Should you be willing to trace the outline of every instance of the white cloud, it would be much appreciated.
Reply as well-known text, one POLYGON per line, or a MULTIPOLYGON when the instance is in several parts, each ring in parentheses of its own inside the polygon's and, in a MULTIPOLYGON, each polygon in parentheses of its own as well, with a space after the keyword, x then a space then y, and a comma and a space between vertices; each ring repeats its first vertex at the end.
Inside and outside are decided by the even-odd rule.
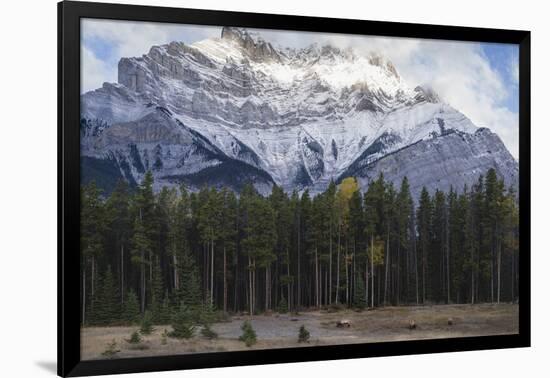
POLYGON ((101 87, 104 82, 112 82, 116 80, 115 72, 103 61, 97 58, 93 52, 85 46, 81 45, 81 93, 83 93, 101 87))
POLYGON ((509 73, 500 73, 491 66, 480 45, 476 43, 402 38, 353 36, 349 35, 308 33, 292 33, 277 31, 260 32, 266 39, 283 46, 302 47, 312 43, 329 44, 342 48, 352 47, 362 53, 366 54, 374 51, 389 58, 393 63, 402 77, 410 86, 425 85, 432 87, 442 99, 469 117, 477 126, 489 128, 498 134, 514 157, 518 158, 519 138, 519 121, 518 114, 509 110, 505 105, 512 91, 509 82, 517 83, 518 59, 511 63, 509 73), (515 81, 501 75, 511 75, 515 81))
POLYGON ((111 82, 116 81, 118 60, 122 57, 130 57, 141 56, 147 53, 153 45, 165 44, 174 41, 181 41, 188 43, 215 36, 219 36, 221 28, 215 27, 172 24, 125 21, 117 21, 98 19, 82 19, 81 24, 82 46, 81 50, 82 64, 82 80, 81 91, 83 92, 100 87, 106 81, 111 82), (94 47, 98 49, 109 49, 112 56, 112 59, 100 59, 93 53, 94 47))
MULTIPOLYGON (((412 87, 419 85, 427 85, 436 90, 442 99, 469 117, 476 125, 487 127, 497 132, 511 153, 518 158, 519 124, 518 114, 509 110, 505 104, 511 93, 510 82, 514 85, 518 80, 518 60, 511 61, 506 79, 492 66, 478 43, 381 37, 371 37, 326 33, 294 32, 267 30, 255 30, 265 39, 284 47, 300 48, 315 42, 321 44, 331 44, 340 48, 352 47, 365 54, 375 51, 386 56, 392 61, 403 78, 412 87)), ((86 19, 82 21, 83 51, 83 91, 101 86, 103 81, 116 81, 116 63, 120 57, 139 56, 148 52, 151 46, 170 42, 175 40, 190 43, 210 37, 220 36, 220 27, 135 22, 86 19), (109 62, 98 59, 86 45, 95 43, 99 40, 112 49, 113 61, 109 62)))
POLYGON ((499 135, 508 149, 514 157, 518 158, 519 140, 519 119, 518 114, 509 110, 505 104, 512 90, 499 72, 492 68, 478 44, 455 42, 422 41, 418 46, 418 50, 414 52, 408 61, 396 63, 397 68, 401 67, 402 75, 411 83, 427 84, 433 87, 445 101, 468 116, 476 125, 490 128, 499 135))

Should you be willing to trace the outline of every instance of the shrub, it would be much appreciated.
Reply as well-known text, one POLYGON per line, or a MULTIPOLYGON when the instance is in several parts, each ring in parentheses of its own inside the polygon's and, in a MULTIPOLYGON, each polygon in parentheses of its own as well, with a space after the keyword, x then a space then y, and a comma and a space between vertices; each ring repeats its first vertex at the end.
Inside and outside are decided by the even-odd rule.
POLYGON ((165 345, 167 344, 167 340, 168 332, 165 328, 163 332, 161 335, 161 345, 165 345))
POLYGON ((298 341, 300 343, 305 342, 309 342, 310 336, 310 332, 306 329, 304 325, 302 325, 299 330, 298 341))
POLYGON ((114 356, 121 351, 118 349, 117 348, 117 344, 115 339, 113 339, 111 343, 108 344, 107 349, 101 354, 104 356, 110 358, 114 356))
POLYGON ((242 323, 241 329, 243 333, 239 338, 239 340, 244 342, 245 343, 247 347, 249 347, 256 343, 257 339, 256 333, 255 332, 250 322, 250 321, 247 320, 242 323))
POLYGON ((140 335, 138 331, 134 331, 131 336, 130 339, 126 339, 125 341, 130 344, 139 344, 142 340, 140 335))

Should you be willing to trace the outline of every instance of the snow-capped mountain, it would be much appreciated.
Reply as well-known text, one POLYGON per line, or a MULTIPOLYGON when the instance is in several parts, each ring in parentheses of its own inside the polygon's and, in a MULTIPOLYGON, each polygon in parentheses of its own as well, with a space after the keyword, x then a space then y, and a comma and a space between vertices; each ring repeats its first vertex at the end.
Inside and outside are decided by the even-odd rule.
POLYGON ((229 186, 238 191, 246 181, 252 181, 260 192, 267 194, 274 183, 288 191, 309 188, 313 192, 323 191, 330 182, 353 174, 365 187, 378 171, 397 181, 407 174, 413 188, 454 186, 459 187, 473 182, 490 167, 495 167, 508 185, 517 183, 518 165, 497 136, 486 129, 479 129, 462 113, 442 101, 431 89, 407 86, 392 63, 380 55, 363 56, 351 49, 342 50, 334 47, 313 45, 299 50, 277 48, 246 30, 225 27, 220 38, 208 39, 189 45, 178 42, 153 47, 142 57, 121 59, 118 66, 118 83, 105 83, 102 88, 81 95, 81 152, 84 181, 94 176, 108 191, 121 176, 133 184, 140 182, 146 170, 152 170, 157 186, 185 184, 194 190, 204 185, 229 186))

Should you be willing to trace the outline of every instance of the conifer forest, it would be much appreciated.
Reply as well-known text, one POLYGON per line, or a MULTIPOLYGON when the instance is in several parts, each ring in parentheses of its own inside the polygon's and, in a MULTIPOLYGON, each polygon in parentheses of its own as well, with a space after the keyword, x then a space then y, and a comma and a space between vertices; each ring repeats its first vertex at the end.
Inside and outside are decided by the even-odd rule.
POLYGON ((248 183, 239 194, 225 188, 205 187, 198 192, 190 192, 184 187, 153 191, 153 177, 149 172, 136 188, 121 180, 110 194, 103 193, 93 181, 81 187, 81 285, 81 325, 90 326, 135 324, 146 318, 153 324, 179 324, 183 309, 200 308, 202 314, 220 314, 227 317, 236 314, 294 313, 331 308, 375 309, 393 306, 518 302, 518 262, 519 244, 517 192, 505 185, 491 168, 472 186, 432 192, 423 187, 420 197, 413 199, 407 177, 396 188, 381 175, 362 192, 353 176, 332 184, 323 193, 312 195, 308 191, 287 193, 275 185, 268 196, 262 196, 248 183))

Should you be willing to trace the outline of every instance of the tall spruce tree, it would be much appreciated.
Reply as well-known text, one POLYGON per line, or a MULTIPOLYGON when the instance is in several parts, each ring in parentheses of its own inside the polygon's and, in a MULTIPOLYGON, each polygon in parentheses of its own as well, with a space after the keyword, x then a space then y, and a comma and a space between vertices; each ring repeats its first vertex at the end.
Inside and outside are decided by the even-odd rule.
POLYGON ((445 301, 447 284, 446 277, 446 248, 447 220, 446 201, 444 193, 440 190, 436 190, 433 200, 432 230, 432 246, 428 261, 431 280, 431 290, 432 299, 437 302, 441 302, 445 301))
POLYGON ((428 279, 430 273, 428 263, 431 249, 432 231, 432 203, 431 198, 426 188, 424 186, 421 192, 417 214, 418 238, 418 245, 420 253, 419 260, 419 265, 421 268, 422 303, 426 303, 428 296, 431 295, 431 283, 428 279))
POLYGON ((157 323, 164 318, 163 310, 164 298, 164 287, 161 267, 160 262, 160 258, 156 256, 153 263, 153 279, 151 283, 151 310, 152 321, 157 323))
POLYGON ((118 266, 120 303, 124 303, 125 297, 125 290, 127 271, 127 261, 129 261, 128 244, 131 228, 129 205, 129 193, 128 184, 123 179, 118 180, 114 190, 106 201, 105 206, 105 217, 106 226, 111 243, 111 248, 120 252, 117 254, 113 253, 115 259, 113 266, 118 266))
POLYGON ((105 221, 104 206, 100 196, 101 192, 94 182, 96 181, 91 181, 88 186, 81 188, 81 206, 80 229, 80 250, 82 274, 81 275, 82 283, 81 287, 82 323, 86 323, 86 316, 88 309, 93 310, 96 291, 98 260, 104 254, 104 239, 105 221), (88 307, 88 298, 92 299, 88 307))
POLYGON ((289 199, 285 192, 279 186, 274 186, 271 194, 269 198, 275 217, 275 227, 276 237, 275 252, 278 264, 277 269, 279 273, 275 278, 275 282, 279 283, 274 287, 279 290, 279 295, 276 296, 280 307, 283 299, 286 301, 286 311, 291 310, 292 288, 293 277, 290 268, 291 266, 290 251, 292 243, 292 231, 293 221, 292 223, 293 214, 289 203, 289 199))
POLYGON ((95 302, 94 306, 90 315, 90 323, 96 325, 107 325, 120 322, 121 308, 116 282, 110 266, 108 266, 106 271, 99 276, 98 284, 95 302))
POLYGON ((140 310, 138 298, 135 292, 130 289, 127 294, 127 297, 122 307, 121 320, 128 324, 135 324, 139 321, 140 315, 140 310))
POLYGON ((409 300, 411 296, 411 291, 410 289, 413 285, 411 280, 412 276, 411 272, 412 268, 412 252, 410 248, 411 244, 411 220, 413 216, 413 209, 414 205, 410 191, 410 186, 406 175, 402 180, 397 198, 396 209, 397 256, 396 257, 396 296, 398 306, 404 293, 405 300, 409 300))
POLYGON ((276 241, 275 224, 275 215, 273 210, 270 205, 269 201, 259 196, 254 196, 248 210, 248 219, 246 229, 246 238, 242 240, 242 245, 248 256, 249 260, 249 297, 250 313, 254 314, 257 308, 256 304, 258 296, 256 289, 257 284, 256 275, 258 269, 264 269, 267 277, 271 264, 275 258, 274 250, 276 241))
POLYGON ((224 313, 227 313, 228 307, 228 294, 230 262, 233 260, 232 257, 236 252, 237 245, 238 225, 238 204, 237 199, 234 193, 224 187, 220 194, 222 198, 222 207, 220 223, 220 236, 222 252, 223 278, 222 282, 223 290, 223 306, 222 306, 224 313))

